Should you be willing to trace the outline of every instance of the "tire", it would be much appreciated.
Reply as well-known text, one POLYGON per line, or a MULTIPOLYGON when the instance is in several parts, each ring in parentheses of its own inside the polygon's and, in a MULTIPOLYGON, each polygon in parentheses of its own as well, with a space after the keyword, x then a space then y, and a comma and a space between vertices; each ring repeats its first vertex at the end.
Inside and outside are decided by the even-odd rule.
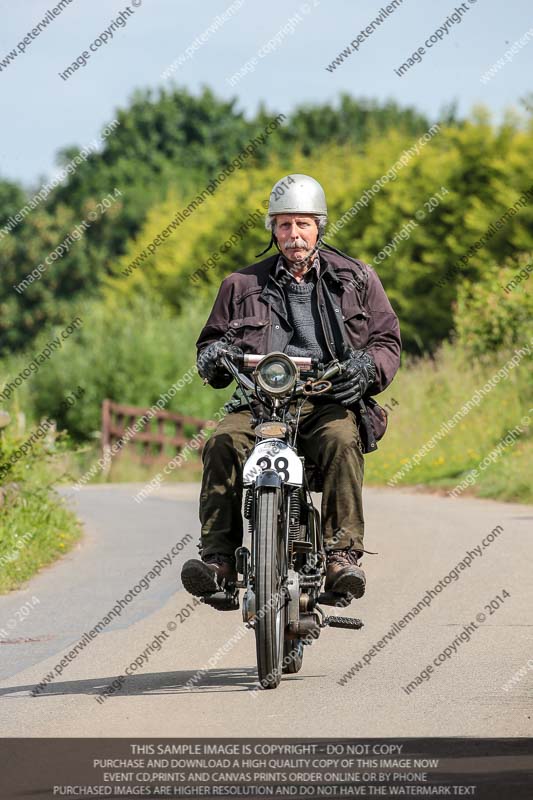
POLYGON ((301 639, 287 639, 284 641, 283 656, 283 674, 295 674, 299 672, 303 663, 304 647, 301 639))
POLYGON ((278 488, 262 487, 258 489, 256 522, 254 534, 255 548, 255 583, 256 609, 258 613, 255 619, 255 628, 258 677, 262 688, 269 689, 277 688, 281 679, 284 635, 286 620, 286 607, 285 598, 281 593, 281 580, 285 567, 284 542, 279 532, 278 513, 280 506, 280 492, 278 488), (275 596, 278 592, 280 596, 276 602, 275 596))

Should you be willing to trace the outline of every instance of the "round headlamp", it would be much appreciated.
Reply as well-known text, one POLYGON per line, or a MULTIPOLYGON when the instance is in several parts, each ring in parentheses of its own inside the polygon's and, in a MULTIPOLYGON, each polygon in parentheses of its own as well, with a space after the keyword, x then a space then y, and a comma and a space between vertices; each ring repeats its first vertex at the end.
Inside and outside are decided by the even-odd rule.
POLYGON ((280 352, 275 352, 269 354, 259 362, 254 373, 255 381, 260 388, 271 395, 280 396, 289 394, 292 390, 296 382, 298 374, 297 368, 288 356, 280 352))

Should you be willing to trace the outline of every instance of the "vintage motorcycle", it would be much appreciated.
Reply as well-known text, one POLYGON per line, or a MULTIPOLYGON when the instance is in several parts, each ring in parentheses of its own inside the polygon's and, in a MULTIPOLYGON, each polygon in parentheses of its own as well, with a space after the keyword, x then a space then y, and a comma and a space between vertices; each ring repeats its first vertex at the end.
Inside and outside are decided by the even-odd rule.
POLYGON ((244 516, 248 523, 251 540, 250 549, 241 546, 235 553, 239 578, 236 583, 204 598, 204 602, 221 610, 237 609, 239 605, 239 589, 244 589, 242 612, 245 623, 255 631, 259 683, 264 688, 277 688, 283 673, 296 673, 301 669, 305 644, 311 644, 325 626, 358 629, 364 625, 360 619, 338 616, 326 616, 319 604, 345 607, 349 599, 341 594, 320 592, 326 571, 326 556, 323 543, 319 513, 313 503, 311 491, 321 491, 322 479, 318 466, 306 462, 297 452, 296 440, 301 408, 308 397, 328 391, 331 387, 330 377, 343 370, 338 359, 325 366, 313 358, 291 357, 278 351, 266 355, 246 354, 235 357, 225 350, 220 356, 220 362, 241 386, 245 395, 256 401, 256 410, 250 405, 256 443, 243 466, 244 516), (296 401, 291 412, 289 406, 292 400, 296 401))

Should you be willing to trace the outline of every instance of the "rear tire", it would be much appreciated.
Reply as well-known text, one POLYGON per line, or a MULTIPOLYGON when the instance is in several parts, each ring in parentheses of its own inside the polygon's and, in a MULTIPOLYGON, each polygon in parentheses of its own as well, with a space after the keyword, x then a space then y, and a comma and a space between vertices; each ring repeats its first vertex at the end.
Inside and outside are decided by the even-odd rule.
POLYGON ((285 561, 284 542, 280 532, 278 517, 280 506, 280 490, 272 487, 261 487, 257 494, 257 511, 254 535, 255 547, 255 581, 256 611, 255 624, 256 650, 259 681, 262 687, 268 689, 276 688, 281 680, 284 633, 286 621, 286 600, 281 581, 285 571, 285 561))
POLYGON ((284 674, 295 674, 299 672, 303 663, 304 647, 301 639, 284 639, 283 658, 283 666, 282 670, 284 674))

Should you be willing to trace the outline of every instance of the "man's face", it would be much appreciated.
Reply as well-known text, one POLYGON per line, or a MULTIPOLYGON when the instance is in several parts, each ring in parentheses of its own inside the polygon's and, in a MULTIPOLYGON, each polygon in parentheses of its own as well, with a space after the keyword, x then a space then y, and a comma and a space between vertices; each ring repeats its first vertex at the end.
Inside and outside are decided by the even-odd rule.
POLYGON ((315 220, 311 214, 281 214, 275 216, 275 223, 274 232, 282 253, 286 259, 295 264, 306 259, 316 244, 318 236, 318 228, 315 220))

